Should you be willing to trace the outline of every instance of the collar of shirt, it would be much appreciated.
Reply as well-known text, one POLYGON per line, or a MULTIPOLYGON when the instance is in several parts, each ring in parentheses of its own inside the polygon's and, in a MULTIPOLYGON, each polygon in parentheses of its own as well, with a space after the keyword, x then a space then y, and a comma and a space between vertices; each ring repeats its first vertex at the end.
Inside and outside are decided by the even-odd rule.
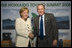
MULTIPOLYGON (((45 14, 43 14, 42 17, 42 18, 44 22, 44 18, 45 14)), ((41 20, 41 15, 39 19, 41 20)))

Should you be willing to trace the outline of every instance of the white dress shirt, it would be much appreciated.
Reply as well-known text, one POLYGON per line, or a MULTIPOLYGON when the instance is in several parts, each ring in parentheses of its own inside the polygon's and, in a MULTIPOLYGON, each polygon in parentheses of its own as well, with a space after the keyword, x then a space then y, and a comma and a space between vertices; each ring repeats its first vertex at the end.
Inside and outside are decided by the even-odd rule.
MULTIPOLYGON (((45 32, 45 24, 44 19, 45 13, 43 16, 42 14, 43 24, 43 35, 45 36, 46 35, 45 32)), ((41 15, 39 18, 39 29, 40 29, 40 25, 41 15)), ((40 35, 40 30, 39 32, 40 35)))

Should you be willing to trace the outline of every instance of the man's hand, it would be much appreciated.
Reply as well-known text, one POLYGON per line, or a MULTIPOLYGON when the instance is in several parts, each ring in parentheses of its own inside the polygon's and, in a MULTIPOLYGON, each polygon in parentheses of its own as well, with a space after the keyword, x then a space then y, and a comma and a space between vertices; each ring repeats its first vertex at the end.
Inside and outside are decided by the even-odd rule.
POLYGON ((57 40, 53 40, 53 47, 56 47, 57 45, 57 40))
POLYGON ((34 38, 34 35, 31 33, 29 33, 29 37, 32 38, 34 38))

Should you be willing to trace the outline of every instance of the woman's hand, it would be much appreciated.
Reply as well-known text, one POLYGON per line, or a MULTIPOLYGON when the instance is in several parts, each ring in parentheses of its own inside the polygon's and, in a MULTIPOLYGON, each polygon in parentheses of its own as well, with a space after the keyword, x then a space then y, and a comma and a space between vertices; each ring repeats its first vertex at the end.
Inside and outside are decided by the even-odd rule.
POLYGON ((31 33, 29 33, 29 37, 32 38, 34 38, 34 35, 31 33))

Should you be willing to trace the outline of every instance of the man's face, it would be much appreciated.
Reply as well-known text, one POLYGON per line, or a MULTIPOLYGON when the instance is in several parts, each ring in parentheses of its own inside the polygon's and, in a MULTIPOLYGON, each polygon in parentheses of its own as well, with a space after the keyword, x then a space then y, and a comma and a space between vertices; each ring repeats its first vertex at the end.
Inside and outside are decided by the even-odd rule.
POLYGON ((45 11, 44 7, 42 6, 44 5, 40 5, 37 7, 37 11, 39 15, 43 15, 45 11))

